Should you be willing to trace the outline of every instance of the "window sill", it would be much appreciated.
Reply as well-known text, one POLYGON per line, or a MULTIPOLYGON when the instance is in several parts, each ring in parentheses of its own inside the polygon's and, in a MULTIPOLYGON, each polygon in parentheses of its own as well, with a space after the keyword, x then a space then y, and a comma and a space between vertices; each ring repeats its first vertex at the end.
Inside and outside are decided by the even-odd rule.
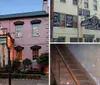
POLYGON ((40 35, 36 36, 31 35, 33 36, 31 37, 40 37, 40 35))
POLYGON ((14 37, 17 38, 23 38, 23 36, 21 37, 14 37))

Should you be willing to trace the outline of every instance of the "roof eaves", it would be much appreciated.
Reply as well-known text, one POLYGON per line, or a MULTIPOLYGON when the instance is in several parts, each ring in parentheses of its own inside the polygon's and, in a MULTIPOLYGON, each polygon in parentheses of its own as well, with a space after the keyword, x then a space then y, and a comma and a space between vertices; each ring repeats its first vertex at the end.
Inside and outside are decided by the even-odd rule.
POLYGON ((47 15, 49 14, 44 11, 37 11, 35 12, 30 12, 22 13, 10 14, 4 15, 0 15, 0 20, 5 19, 20 18, 29 17, 44 16, 49 16, 47 15))

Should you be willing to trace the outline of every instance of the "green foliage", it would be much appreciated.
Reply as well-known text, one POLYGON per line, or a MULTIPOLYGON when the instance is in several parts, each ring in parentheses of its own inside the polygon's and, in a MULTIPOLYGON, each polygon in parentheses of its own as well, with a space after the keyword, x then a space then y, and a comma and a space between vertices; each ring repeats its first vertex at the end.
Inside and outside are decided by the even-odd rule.
POLYGON ((32 65, 32 61, 30 59, 26 58, 27 59, 24 59, 22 63, 23 63, 24 67, 26 67, 30 65, 32 65))
POLYGON ((43 53, 38 57, 37 62, 39 64, 44 65, 48 65, 49 61, 49 54, 47 53, 43 53))
MULTIPOLYGON (((11 78, 22 79, 38 79, 36 80, 41 79, 41 74, 23 74, 13 73, 12 75, 11 73, 11 78)), ((0 73, 0 78, 6 79, 9 78, 7 73, 4 74, 0 73)))
POLYGON ((21 64, 21 63, 18 59, 14 59, 16 60, 13 60, 12 67, 14 71, 17 70, 18 70, 18 68, 21 64))

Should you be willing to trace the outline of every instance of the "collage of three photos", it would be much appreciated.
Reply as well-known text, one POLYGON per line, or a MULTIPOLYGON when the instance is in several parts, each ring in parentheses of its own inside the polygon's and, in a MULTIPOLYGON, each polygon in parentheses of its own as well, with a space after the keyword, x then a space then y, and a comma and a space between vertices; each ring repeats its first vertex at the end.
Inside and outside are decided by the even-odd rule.
POLYGON ((35 0, 29 0, 31 1, 25 0, 11 0, 7 1, 1 0, 0 6, 1 10, 0 17, 0 85, 100 85, 100 30, 100 0, 35 0))

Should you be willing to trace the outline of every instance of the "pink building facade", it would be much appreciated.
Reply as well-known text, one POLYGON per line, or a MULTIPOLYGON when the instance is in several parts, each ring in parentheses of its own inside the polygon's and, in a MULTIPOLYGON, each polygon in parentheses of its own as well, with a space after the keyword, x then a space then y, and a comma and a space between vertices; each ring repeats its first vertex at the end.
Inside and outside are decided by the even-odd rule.
POLYGON ((0 15, 0 26, 4 28, 7 28, 7 32, 9 32, 11 36, 15 41, 14 42, 14 49, 11 56, 11 60, 16 59, 18 54, 20 56, 20 60, 23 60, 27 58, 32 60, 33 62, 33 64, 36 59, 37 55, 39 56, 42 53, 48 52, 49 50, 49 15, 48 15, 46 5, 47 5, 47 0, 43 0, 43 4, 44 4, 43 6, 43 11, 29 12, 25 13, 21 13, 5 15, 0 15), (19 54, 17 53, 18 51, 19 53, 19 54), (46 9, 45 11, 44 9, 45 9, 46 9))

